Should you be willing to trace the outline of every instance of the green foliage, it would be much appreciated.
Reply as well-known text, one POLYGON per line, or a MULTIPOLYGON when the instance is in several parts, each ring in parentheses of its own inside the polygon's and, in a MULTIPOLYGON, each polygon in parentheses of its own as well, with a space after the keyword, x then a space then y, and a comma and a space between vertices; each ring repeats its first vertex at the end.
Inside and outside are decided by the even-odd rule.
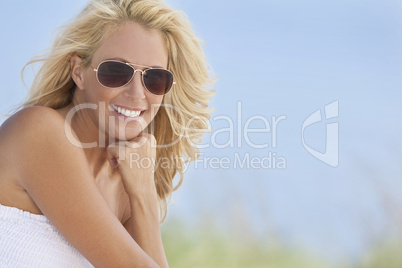
POLYGON ((280 249, 279 247, 269 246, 255 240, 244 237, 243 233, 236 237, 232 237, 218 232, 212 228, 208 230, 202 229, 198 233, 190 232, 179 225, 162 229, 165 251, 171 268, 241 268, 245 267, 256 268, 288 268, 292 267, 303 268, 323 268, 328 267, 315 260, 307 254, 300 252, 280 249))
POLYGON ((247 236, 247 230, 235 232, 228 232, 230 235, 216 229, 207 225, 197 229, 196 231, 187 229, 177 221, 173 221, 162 227, 162 234, 166 253, 170 267, 175 268, 273 268, 376 268, 402 268, 402 243, 389 243, 376 247, 370 252, 363 256, 361 260, 354 260, 354 266, 351 261, 348 263, 327 263, 308 252, 304 250, 296 250, 285 247, 274 241, 268 244, 269 239, 257 239, 251 236, 247 236), (236 232, 236 236, 232 235, 236 232))
POLYGON ((366 256, 362 262, 362 265, 358 268, 402 268, 402 242, 397 242, 395 243, 391 243, 387 244, 377 247, 370 253, 366 256))

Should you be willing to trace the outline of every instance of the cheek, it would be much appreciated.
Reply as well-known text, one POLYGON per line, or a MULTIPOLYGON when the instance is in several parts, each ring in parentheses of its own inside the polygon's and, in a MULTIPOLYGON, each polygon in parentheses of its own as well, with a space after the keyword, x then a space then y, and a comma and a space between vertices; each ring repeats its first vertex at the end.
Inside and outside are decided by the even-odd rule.
POLYGON ((109 90, 98 83, 96 76, 96 72, 92 70, 86 70, 85 74, 84 85, 84 94, 86 97, 86 101, 89 102, 93 103, 98 102, 104 100, 108 98, 113 94, 111 90, 109 90))
POLYGON ((95 85, 94 83, 88 83, 88 85, 85 89, 85 91, 86 101, 92 103, 99 104, 100 102, 104 102, 108 103, 110 99, 113 99, 116 95, 116 91, 106 88, 100 85, 96 81, 95 85))
POLYGON ((151 121, 153 118, 157 113, 162 104, 163 96, 157 96, 151 95, 153 96, 148 97, 149 106, 151 111, 152 116, 151 121))

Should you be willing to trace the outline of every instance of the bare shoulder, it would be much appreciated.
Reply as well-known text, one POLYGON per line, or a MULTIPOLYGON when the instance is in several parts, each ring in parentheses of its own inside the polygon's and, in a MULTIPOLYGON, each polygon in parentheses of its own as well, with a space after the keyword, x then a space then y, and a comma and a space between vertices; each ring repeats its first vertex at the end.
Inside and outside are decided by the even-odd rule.
POLYGON ((33 155, 42 151, 46 150, 46 144, 51 145, 57 145, 53 149, 59 148, 67 143, 65 132, 65 128, 70 126, 65 125, 63 117, 54 109, 47 107, 34 106, 22 109, 6 120, 0 128, 0 145, 2 149, 2 156, 7 155, 8 160, 18 160, 9 158, 15 157, 20 160, 27 156, 33 155))
POLYGON ((55 110, 51 108, 47 107, 37 106, 32 107, 28 107, 21 110, 6 120, 0 128, 0 139, 5 139, 22 137, 27 138, 33 135, 38 131, 43 133, 50 132, 55 129, 53 127, 64 127, 64 120, 62 116, 55 110))
MULTIPOLYGON (((12 173, 18 179, 18 184, 23 183, 19 180, 27 178, 26 174, 33 174, 31 168, 37 168, 28 163, 34 163, 39 159, 43 159, 43 155, 50 156, 64 151, 67 147, 71 147, 66 134, 69 130, 70 126, 66 124, 62 115, 52 108, 35 106, 26 108, 19 111, 4 122, 0 129, 0 146, 2 149, 0 156, 0 166, 6 166, 8 171, 12 173)), ((78 154, 83 154, 82 150, 69 150, 70 154, 65 157, 74 157, 78 154)), ((50 165, 57 158, 47 157, 47 161, 46 165, 50 165)))
MULTIPOLYGON (((42 167, 49 167, 59 165, 56 155, 63 155, 64 151, 68 151, 69 144, 64 131, 70 127, 64 124, 64 118, 56 110, 46 107, 38 107, 25 108, 19 111, 5 121, 0 127, 0 169, 0 203, 6 205, 16 207, 37 214, 41 214, 40 210, 30 196, 23 185, 26 185, 26 180, 39 182, 38 173, 38 169, 42 167)), ((76 158, 83 154, 80 150, 76 150, 68 156, 76 158)))
POLYGON ((50 143, 53 141, 57 141, 59 146, 61 146, 68 141, 66 133, 71 133, 70 125, 66 124, 62 115, 54 109, 47 107, 36 106, 23 109, 19 111, 4 122, 0 129, 0 147, 10 149, 13 151, 8 151, 8 155, 18 151, 22 147, 37 145, 43 145, 43 142, 50 143), (12 148, 8 148, 11 144, 12 148))

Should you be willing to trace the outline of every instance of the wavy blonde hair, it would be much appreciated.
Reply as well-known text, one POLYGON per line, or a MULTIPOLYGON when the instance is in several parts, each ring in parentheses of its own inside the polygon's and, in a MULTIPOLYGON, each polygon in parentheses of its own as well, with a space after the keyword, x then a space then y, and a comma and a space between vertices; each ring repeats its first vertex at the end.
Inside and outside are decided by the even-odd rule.
POLYGON ((129 21, 136 22, 147 28, 158 30, 162 34, 168 50, 168 69, 174 73, 176 84, 172 90, 164 97, 162 104, 152 123, 154 127, 153 131, 158 144, 167 146, 158 146, 156 163, 164 163, 156 167, 155 178, 157 192, 160 203, 161 221, 165 219, 167 211, 167 204, 172 192, 180 186, 183 180, 184 164, 195 160, 198 156, 199 150, 196 145, 200 142, 204 131, 208 129, 210 116, 212 110, 208 108, 208 103, 215 92, 205 87, 213 82, 209 73, 200 40, 195 36, 185 15, 181 12, 173 10, 160 0, 91 0, 73 22, 61 28, 50 51, 44 56, 32 59, 24 68, 31 64, 39 62, 43 64, 36 76, 27 99, 21 107, 36 106, 45 106, 57 109, 64 107, 71 103, 74 94, 75 84, 71 77, 70 58, 74 55, 81 56, 83 67, 88 67, 91 63, 93 54, 101 44, 107 34, 129 21), (173 180, 177 173, 181 174, 179 182, 174 186, 173 180))

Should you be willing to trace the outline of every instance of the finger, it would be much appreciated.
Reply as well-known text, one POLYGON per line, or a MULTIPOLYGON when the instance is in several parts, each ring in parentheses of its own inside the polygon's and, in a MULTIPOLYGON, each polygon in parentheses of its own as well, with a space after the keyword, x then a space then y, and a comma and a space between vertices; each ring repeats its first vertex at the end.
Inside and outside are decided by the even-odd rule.
POLYGON ((142 137, 148 133, 144 133, 144 131, 141 131, 138 135, 130 140, 127 141, 130 142, 139 142, 137 141, 141 140, 142 137))
POLYGON ((114 157, 108 157, 108 161, 113 168, 118 169, 119 165, 117 159, 114 157))
POLYGON ((146 144, 147 144, 149 134, 145 133, 142 133, 142 135, 138 136, 137 137, 133 139, 128 142, 127 142, 126 146, 130 148, 137 149, 135 148, 140 148, 146 144))
POLYGON ((116 159, 117 162, 125 160, 126 155, 125 148, 125 143, 121 144, 120 143, 118 144, 112 144, 108 146, 107 150, 108 156, 108 160, 111 159, 116 159))

